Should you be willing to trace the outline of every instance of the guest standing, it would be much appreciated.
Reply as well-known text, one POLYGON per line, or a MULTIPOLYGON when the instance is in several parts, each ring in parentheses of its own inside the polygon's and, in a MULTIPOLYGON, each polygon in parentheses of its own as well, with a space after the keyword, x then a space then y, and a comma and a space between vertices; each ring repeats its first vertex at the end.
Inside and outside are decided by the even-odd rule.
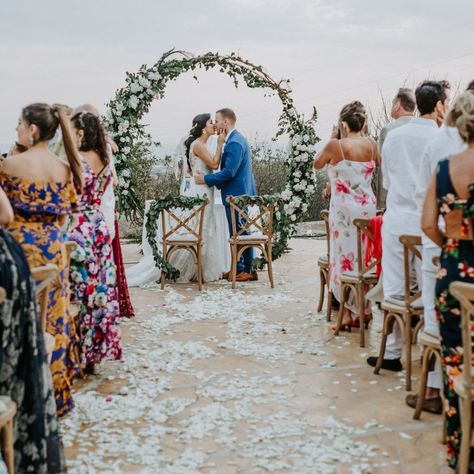
MULTIPOLYGON (((120 235, 118 221, 115 209, 116 200, 115 199, 114 188, 118 187, 119 183, 115 167, 114 156, 119 150, 117 145, 104 129, 106 144, 107 142, 107 152, 109 159, 109 166, 112 172, 113 179, 107 185, 102 198, 100 208, 104 216, 108 228, 112 243, 114 264, 116 268, 117 288, 119 303, 121 317, 132 318, 135 316, 129 293, 122 252, 120 241, 120 235)), ((76 108, 74 114, 82 112, 94 114, 100 121, 100 115, 98 110, 91 104, 85 104, 76 108)))
MULTIPOLYGON (((392 102, 391 112, 391 116, 394 120, 386 125, 381 131, 378 145, 381 154, 383 145, 388 133, 393 130, 410 122, 414 114, 416 107, 416 101, 414 93, 410 88, 400 88, 397 93, 392 102)), ((383 186, 383 176, 380 168, 377 178, 377 206, 380 210, 386 207, 386 200, 387 192, 383 186)))
MULTIPOLYGON (((340 302, 341 297, 340 290, 341 285, 340 278, 342 273, 354 273, 357 263, 357 244, 356 229, 353 223, 354 219, 360 217, 371 217, 376 215, 376 201, 371 185, 372 177, 376 167, 380 164, 380 156, 374 141, 362 134, 367 121, 365 109, 359 101, 354 101, 343 107, 340 113, 339 122, 339 130, 333 131, 333 137, 317 156, 313 165, 315 169, 319 169, 328 164, 328 173, 331 189, 331 196, 329 213, 330 241, 329 271, 330 289, 336 299, 340 302), (336 138, 336 134, 341 136, 341 139, 336 138)), ((349 301, 344 312, 343 327, 347 327, 353 324, 353 314, 356 310, 354 301, 349 301)), ((366 316, 369 320, 369 309, 366 316)))
POLYGON ((113 258, 112 244, 107 226, 100 207, 104 191, 113 178, 109 163, 104 131, 98 117, 90 113, 78 113, 72 117, 71 122, 81 155, 84 184, 80 201, 81 209, 71 220, 67 234, 68 239, 77 242, 79 249, 71 255, 71 279, 75 297, 80 304, 81 363, 85 364, 88 372, 94 372, 94 366, 104 359, 121 360, 122 351, 119 327, 119 307, 116 283, 116 274, 113 258))
POLYGON ((51 284, 51 289, 48 300, 47 331, 55 337, 55 346, 52 354, 51 367, 58 414, 63 415, 74 407, 71 389, 71 384, 78 372, 78 367, 74 352, 76 334, 74 324, 70 314, 70 298, 69 283, 65 276, 66 262, 61 227, 67 217, 77 210, 78 206, 76 190, 82 187, 80 160, 70 134, 68 117, 63 109, 41 103, 35 103, 24 108, 17 126, 18 142, 29 149, 25 152, 5 159, 0 176, 0 184, 8 196, 15 212, 15 219, 6 227, 21 246, 31 268, 51 263, 59 267, 59 275, 51 284), (62 161, 48 150, 48 142, 54 135, 60 123, 68 162, 62 161))
POLYGON ((17 404, 17 412, 14 425, 14 454, 15 472, 19 474, 29 472, 41 474, 59 474, 66 470, 61 446, 58 421, 50 370, 46 358, 36 301, 35 286, 31 276, 27 261, 19 245, 1 226, 11 223, 15 215, 6 196, 0 187, 0 285, 6 292, 6 300, 0 306, 0 332, 2 343, 0 354, 0 395, 8 396, 17 404))
MULTIPOLYGON (((450 467, 456 470, 461 440, 461 432, 458 397, 454 391, 450 376, 458 374, 463 363, 462 356, 462 339, 460 325, 460 303, 449 293, 449 285, 455 281, 474 283, 474 245, 473 241, 474 205, 474 91, 465 91, 455 102, 447 118, 447 126, 456 126, 460 135, 468 146, 466 150, 440 162, 436 173, 433 177, 427 193, 423 210, 422 225, 423 232, 442 249, 436 287, 436 311, 439 319, 444 378, 444 393, 447 401, 446 412, 447 433, 448 437, 447 456, 450 467), (445 219, 446 231, 441 231, 438 221, 439 215, 445 219)), ((472 361, 467 361, 466 367, 470 367, 472 361)))

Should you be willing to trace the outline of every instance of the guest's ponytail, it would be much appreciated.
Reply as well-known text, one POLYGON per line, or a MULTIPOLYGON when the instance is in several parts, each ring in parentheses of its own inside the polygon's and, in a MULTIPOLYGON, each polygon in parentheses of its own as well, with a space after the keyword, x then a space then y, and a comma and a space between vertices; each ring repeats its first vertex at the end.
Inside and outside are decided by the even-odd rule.
POLYGON ((61 130, 65 152, 72 174, 75 187, 77 192, 81 193, 83 186, 82 168, 80 156, 74 139, 73 138, 67 109, 63 106, 55 104, 51 108, 53 113, 58 117, 61 130))

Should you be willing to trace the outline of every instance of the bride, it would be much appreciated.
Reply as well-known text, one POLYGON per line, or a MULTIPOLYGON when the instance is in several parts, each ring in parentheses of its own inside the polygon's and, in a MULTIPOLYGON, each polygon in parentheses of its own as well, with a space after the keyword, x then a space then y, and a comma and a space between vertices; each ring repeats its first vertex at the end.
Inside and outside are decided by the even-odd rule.
MULTIPOLYGON (((191 179, 189 185, 184 194, 188 196, 202 197, 207 196, 209 203, 205 210, 203 232, 203 250, 202 254, 203 280, 207 282, 218 280, 222 278, 222 274, 230 268, 230 252, 228 242, 228 226, 224 209, 219 196, 214 196, 215 190, 205 185, 198 185, 191 179)), ((225 140, 225 133, 220 133, 217 138, 217 146, 213 157, 210 152, 210 137, 214 138, 216 130, 210 114, 206 113, 195 116, 188 138, 184 141, 186 159, 184 166, 191 175, 197 171, 206 175, 219 168, 222 151, 225 140)), ((141 286, 156 282, 160 277, 160 270, 156 267, 149 243, 146 240, 146 234, 144 231, 143 246, 144 256, 139 263, 126 270, 128 286, 141 286)), ((196 279, 196 268, 193 258, 189 252, 181 250, 174 253, 171 258, 170 263, 180 271, 179 282, 188 282, 196 279)), ((158 225, 157 240, 158 246, 161 250, 161 225, 158 225)))

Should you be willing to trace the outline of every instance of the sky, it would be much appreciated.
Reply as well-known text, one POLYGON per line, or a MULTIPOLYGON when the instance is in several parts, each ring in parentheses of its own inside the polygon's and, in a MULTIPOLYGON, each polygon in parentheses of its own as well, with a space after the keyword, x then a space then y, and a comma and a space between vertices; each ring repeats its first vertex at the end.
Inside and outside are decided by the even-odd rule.
MULTIPOLYGON (((290 79, 296 108, 308 116, 314 105, 318 111, 317 135, 324 141, 328 138, 342 105, 356 98, 375 111, 380 107, 381 94, 390 100, 400 85, 412 86, 424 79, 448 79, 456 87, 464 88, 474 77, 473 1, 405 0, 388 1, 372 0, 173 0, 84 0, 77 2, 50 0, 16 0, 2 2, 0 19, 0 145, 15 141, 15 126, 22 107, 36 101, 65 103, 74 106, 84 103, 94 103, 103 113, 117 88, 123 87, 126 71, 134 72, 143 64, 152 65, 164 52, 173 48, 199 54, 210 51, 225 54, 233 52, 265 69, 275 79, 290 79)), ((230 79, 216 71, 198 72, 199 82, 194 81, 191 74, 180 76, 177 81, 168 84, 165 98, 154 102, 148 116, 144 118, 154 139, 163 143, 164 152, 173 149, 189 129, 193 116, 223 107, 232 107, 238 116, 238 127, 249 137, 271 138, 274 134, 281 108, 278 98, 264 96, 263 90, 250 90, 243 84, 236 90, 230 79)))

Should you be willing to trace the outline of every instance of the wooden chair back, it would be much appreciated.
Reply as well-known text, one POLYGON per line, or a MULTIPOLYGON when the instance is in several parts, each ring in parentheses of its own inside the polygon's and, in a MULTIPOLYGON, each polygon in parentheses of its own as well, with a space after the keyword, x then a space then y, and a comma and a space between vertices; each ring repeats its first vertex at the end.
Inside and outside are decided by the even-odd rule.
POLYGON ((463 388, 470 398, 473 387, 472 373, 471 368, 473 364, 472 357, 473 353, 474 335, 474 284, 463 282, 453 282, 450 286, 450 292, 461 303, 461 325, 463 344, 463 368, 462 372, 463 382, 463 388))
POLYGON ((161 213, 162 221, 162 237, 163 243, 176 235, 183 235, 182 231, 186 236, 194 238, 199 242, 202 240, 202 236, 204 219, 204 213, 209 201, 207 198, 201 205, 192 209, 185 209, 174 207, 163 209, 161 213))
POLYGON ((320 215, 321 219, 324 221, 326 234, 326 238, 327 254, 329 258, 330 252, 330 236, 329 215, 329 211, 327 210, 321 210, 320 215))
POLYGON ((0 287, 0 304, 4 302, 6 299, 6 292, 4 288, 0 287))
POLYGON ((70 260, 72 252, 76 250, 77 246, 78 246, 76 242, 72 241, 67 241, 65 242, 66 256, 68 264, 69 265, 70 260))
POLYGON ((418 249, 422 244, 421 236, 409 235, 401 235, 399 239, 403 246, 404 264, 404 296, 405 306, 410 307, 414 302, 416 300, 421 297, 421 288, 415 293, 412 292, 411 280, 412 272, 411 257, 413 256, 417 259, 422 260, 422 255, 419 249, 418 249))
POLYGON ((367 265, 365 265, 364 260, 364 254, 363 239, 364 237, 374 242, 374 236, 371 230, 371 223, 370 218, 356 218, 353 222, 356 228, 357 232, 357 271, 359 275, 363 276, 369 273, 380 264, 380 258, 374 259, 367 265))
POLYGON ((252 227, 255 229, 269 240, 273 240, 273 219, 277 202, 273 202, 268 204, 260 204, 258 207, 258 213, 252 217, 245 206, 245 208, 241 207, 233 196, 228 196, 226 201, 230 204, 231 216, 232 232, 231 239, 237 239, 246 234, 252 234, 252 227), (237 230, 237 219, 239 219, 239 223, 241 227, 237 230))
POLYGON ((59 270, 57 266, 53 264, 48 264, 43 266, 37 267, 31 270, 32 275, 36 283, 36 293, 40 307, 40 319, 42 332, 46 332, 46 322, 49 291, 49 286, 54 279, 58 276, 59 270))

